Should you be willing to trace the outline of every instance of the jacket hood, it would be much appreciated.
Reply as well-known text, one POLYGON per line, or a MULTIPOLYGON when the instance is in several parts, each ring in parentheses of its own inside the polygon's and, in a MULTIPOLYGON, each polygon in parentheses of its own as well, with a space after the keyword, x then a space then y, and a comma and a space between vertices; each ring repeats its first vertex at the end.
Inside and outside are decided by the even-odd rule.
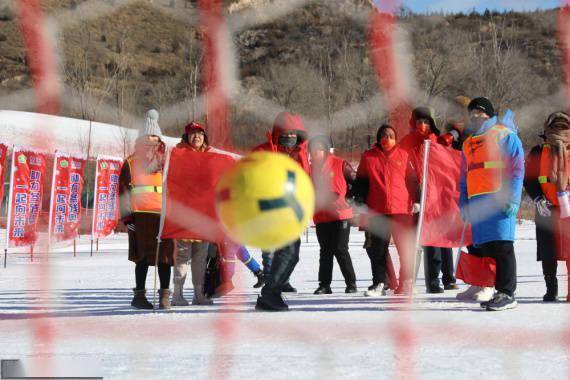
POLYGON ((293 114, 287 112, 283 112, 278 114, 274 122, 272 132, 272 142, 277 145, 278 139, 280 134, 284 132, 295 132, 298 137, 299 143, 306 141, 307 137, 307 132, 303 122, 301 116, 293 114))
POLYGON ((440 132, 436 125, 435 116, 435 112, 433 108, 427 107, 417 107, 412 111, 412 115, 410 121, 410 126, 413 131, 416 127, 416 121, 419 119, 426 119, 430 121, 431 132, 437 135, 440 135, 440 132))

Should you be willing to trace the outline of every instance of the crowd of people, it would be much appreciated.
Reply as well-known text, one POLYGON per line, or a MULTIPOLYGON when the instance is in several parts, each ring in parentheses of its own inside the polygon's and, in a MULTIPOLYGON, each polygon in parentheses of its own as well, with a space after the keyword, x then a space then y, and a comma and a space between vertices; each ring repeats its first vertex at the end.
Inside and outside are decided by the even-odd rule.
MULTIPOLYGON (((253 149, 289 155, 312 177, 316 195, 316 210, 313 218, 320 250, 317 295, 330 294, 334 260, 338 263, 346 284, 345 293, 358 293, 357 279, 349 251, 350 230, 355 224, 366 232, 365 248, 371 263, 372 283, 363 294, 368 297, 383 297, 391 289, 395 295, 412 295, 419 262, 415 240, 420 208, 424 140, 461 152, 462 159, 457 200, 464 223, 471 226, 472 244, 467 247, 471 256, 492 258, 496 263, 495 287, 472 286, 455 296, 459 299, 479 301, 486 310, 495 311, 516 308, 517 267, 514 246, 516 220, 524 188, 536 205, 537 258, 542 264, 546 287, 545 302, 558 301, 557 261, 565 261, 570 272, 570 258, 561 221, 570 216, 568 193, 568 160, 567 149, 570 144, 570 115, 561 111, 553 113, 545 122, 543 133, 544 143, 531 149, 527 160, 513 120, 507 117, 500 120, 491 101, 483 96, 471 100, 461 97, 462 109, 446 121, 444 133, 438 128, 434 109, 419 106, 411 112, 409 133, 400 139, 395 127, 385 123, 378 128, 374 145, 362 155, 356 169, 347 161, 335 155, 331 137, 327 135, 309 135, 300 116, 285 112, 278 115, 265 143, 253 149), (389 250, 393 238, 400 262, 399 275, 395 273, 389 250), (354 206, 363 211, 355 218, 354 206)), ((166 149, 158 123, 158 111, 152 110, 146 114, 133 154, 126 159, 120 176, 121 216, 129 235, 129 259, 135 263, 136 285, 131 306, 142 309, 153 309, 145 294, 145 283, 149 266, 156 265, 160 282, 159 308, 189 305, 184 296, 184 286, 189 264, 193 292, 192 305, 211 305, 214 297, 221 296, 232 290, 231 278, 225 278, 209 291, 217 263, 222 266, 227 257, 221 257, 215 243, 195 240, 162 240, 156 257, 162 198, 162 176, 166 149), (172 265, 174 269, 172 293, 170 283, 172 265)), ((288 307, 281 292, 296 292, 289 279, 299 261, 301 243, 299 239, 284 247, 262 254, 262 268, 243 246, 236 255, 253 273, 261 290, 255 309, 267 311, 287 311, 288 307)), ((436 293, 457 289, 451 247, 423 247, 426 293, 436 293)), ((201 152, 210 152, 207 131, 200 123, 192 122, 186 126, 178 148, 201 152)))

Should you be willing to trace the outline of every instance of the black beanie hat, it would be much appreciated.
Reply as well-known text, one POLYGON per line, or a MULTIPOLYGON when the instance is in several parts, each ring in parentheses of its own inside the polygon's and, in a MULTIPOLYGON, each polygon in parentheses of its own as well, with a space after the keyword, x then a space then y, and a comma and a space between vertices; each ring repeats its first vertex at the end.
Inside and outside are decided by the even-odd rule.
POLYGON ((320 143, 324 146, 326 151, 328 152, 333 146, 331 137, 328 135, 316 135, 309 140, 308 145, 309 151, 316 143, 320 143))
POLYGON ((431 132, 437 135, 440 135, 440 132, 436 125, 435 120, 435 112, 433 108, 427 107, 416 107, 412 112, 412 116, 410 122, 412 128, 415 128, 416 122, 419 119, 425 119, 429 120, 430 125, 431 129, 431 132))
POLYGON ((474 99, 469 103, 468 107, 468 111, 471 111, 477 109, 482 111, 491 118, 495 116, 495 110, 490 100, 484 97, 479 97, 474 99))
POLYGON ((386 124, 382 124, 384 125, 380 126, 376 134, 376 143, 379 143, 380 141, 380 137, 383 131, 387 129, 391 129, 393 130, 397 140, 398 138, 396 129, 391 126, 392 125, 386 124))

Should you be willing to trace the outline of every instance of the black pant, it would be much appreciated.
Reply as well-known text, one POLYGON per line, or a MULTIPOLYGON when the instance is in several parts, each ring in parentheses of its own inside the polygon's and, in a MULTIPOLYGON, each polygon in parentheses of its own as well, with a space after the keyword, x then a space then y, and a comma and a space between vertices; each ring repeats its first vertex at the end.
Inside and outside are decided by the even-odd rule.
POLYGON ((514 245, 512 241, 493 241, 478 246, 470 252, 480 257, 489 257, 494 259, 496 263, 496 276, 495 287, 498 292, 504 293, 510 296, 513 296, 516 289, 517 282, 516 263, 516 259, 514 249, 514 245))
MULTIPOLYGON (((136 263, 135 269, 136 289, 139 290, 144 290, 146 286, 146 280, 149 267, 146 260, 142 260, 136 263)), ((169 289, 170 278, 171 276, 171 268, 169 264, 159 263, 158 266, 158 273, 160 284, 160 289, 169 289)))
POLYGON ((438 287, 440 283, 439 276, 440 270, 443 274, 442 281, 445 286, 456 282, 454 275, 454 269, 452 249, 451 248, 431 247, 424 247, 424 270, 426 283, 426 287, 438 287))
POLYGON ((336 257, 347 286, 352 285, 356 286, 356 277, 348 247, 350 232, 350 225, 347 219, 346 220, 336 221, 316 224, 316 233, 320 248, 319 270, 318 277, 320 285, 327 287, 331 286, 333 267, 333 257, 336 257))
POLYGON ((267 292, 281 293, 282 288, 288 281, 290 276, 299 260, 299 254, 301 242, 300 239, 289 245, 277 250, 273 254, 270 271, 270 276, 266 279, 266 283, 262 290, 262 295, 267 292))

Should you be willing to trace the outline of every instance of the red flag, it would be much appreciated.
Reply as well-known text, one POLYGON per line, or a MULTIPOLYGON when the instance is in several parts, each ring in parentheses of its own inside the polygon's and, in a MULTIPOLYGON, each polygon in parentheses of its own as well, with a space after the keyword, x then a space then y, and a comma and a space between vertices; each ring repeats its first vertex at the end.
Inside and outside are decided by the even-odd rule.
POLYGON ((80 200, 83 186, 83 174, 85 162, 84 158, 57 152, 54 161, 52 188, 50 204, 49 230, 50 242, 58 242, 76 239, 81 219, 81 204, 80 200))
POLYGON ((0 200, 2 200, 4 196, 4 183, 5 167, 5 163, 8 151, 8 145, 0 142, 0 195, 0 200))
POLYGON ((552 217, 555 221, 555 227, 554 234, 556 241, 557 254, 556 256, 558 261, 566 261, 570 260, 570 218, 560 219, 560 212, 558 208, 552 208, 552 217))
POLYGON ((117 226, 119 218, 119 202, 118 191, 119 177, 122 166, 122 159, 100 155, 97 158, 95 185, 94 204, 92 231, 92 238, 102 238, 111 234, 117 226))
POLYGON ((13 154, 9 201, 10 209, 8 213, 8 217, 7 230, 8 234, 7 241, 7 247, 19 247, 32 245, 36 242, 38 237, 37 226, 42 205, 44 181, 46 168, 46 161, 47 153, 27 148, 14 147, 13 154))
MULTIPOLYGON (((464 224, 460 214, 459 203, 459 184, 461 157, 460 152, 436 143, 430 143, 428 159, 428 169, 423 222, 420 240, 420 244, 424 246, 447 247, 458 247, 461 243, 461 237, 464 224)), ((471 228, 466 229, 462 246, 471 245, 471 228)))
POLYGON ((479 257, 462 251, 460 256, 456 273, 456 277, 462 280, 467 284, 483 287, 491 287, 495 286, 496 270, 496 264, 494 259, 487 257, 479 257))
POLYGON ((186 148, 172 148, 165 170, 163 190, 163 201, 161 237, 166 238, 189 239, 197 239, 216 242, 220 242, 226 239, 216 214, 215 201, 215 186, 222 175, 235 164, 236 157, 220 151, 196 152, 186 148))

